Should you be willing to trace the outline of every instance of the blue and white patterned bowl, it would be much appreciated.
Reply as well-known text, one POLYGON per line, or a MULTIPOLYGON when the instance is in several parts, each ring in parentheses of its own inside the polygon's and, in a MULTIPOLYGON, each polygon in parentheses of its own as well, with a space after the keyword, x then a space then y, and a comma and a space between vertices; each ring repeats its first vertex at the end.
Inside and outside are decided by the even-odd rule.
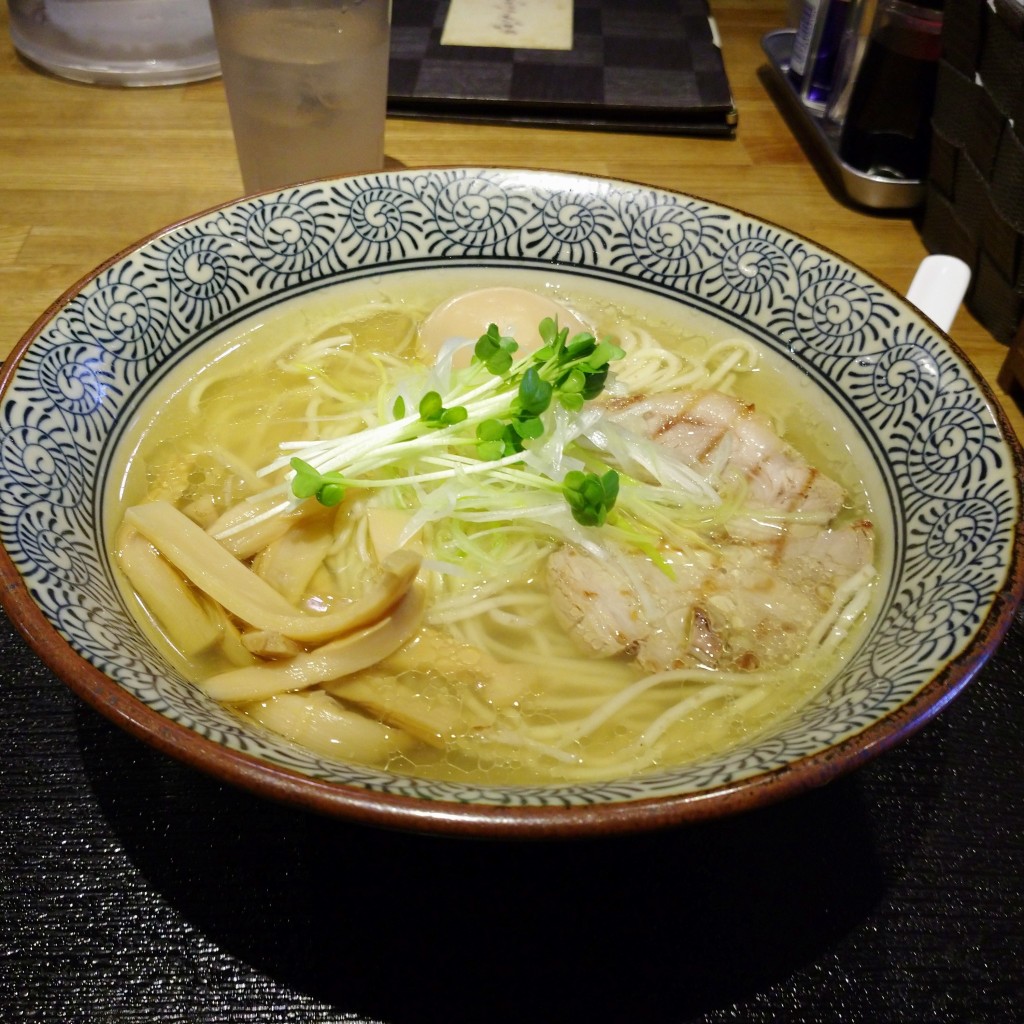
POLYGON ((967 683, 1003 636, 1024 587, 1020 448, 976 372, 933 325, 876 279, 802 238, 738 212, 687 196, 638 185, 560 174, 491 168, 391 172, 310 184, 237 202, 170 227, 110 261, 57 302, 22 341, 0 379, 0 580, 5 608, 41 655, 75 692, 123 726, 175 757, 268 796, 378 824, 454 833, 538 836, 627 831, 727 814, 820 784, 894 744, 939 711, 967 683), (610 784, 492 788, 417 780, 322 759, 248 728, 170 670, 135 626, 113 580, 100 506, 113 448, 126 422, 165 372, 227 326, 285 300, 360 277, 457 265, 558 270, 640 289, 742 330, 797 369, 826 404, 841 414, 875 466, 890 508, 883 510, 888 567, 875 617, 862 643, 826 691, 776 732, 697 765, 610 784))

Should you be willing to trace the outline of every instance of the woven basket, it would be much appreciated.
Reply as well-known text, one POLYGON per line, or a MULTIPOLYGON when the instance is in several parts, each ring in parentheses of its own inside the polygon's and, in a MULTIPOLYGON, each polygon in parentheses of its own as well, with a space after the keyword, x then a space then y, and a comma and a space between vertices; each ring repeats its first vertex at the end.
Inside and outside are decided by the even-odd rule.
POLYGON ((932 125, 933 135, 921 236, 928 250, 958 256, 972 267, 972 282, 966 300, 969 309, 998 340, 1010 344, 1024 320, 1024 0, 947 0, 932 125))

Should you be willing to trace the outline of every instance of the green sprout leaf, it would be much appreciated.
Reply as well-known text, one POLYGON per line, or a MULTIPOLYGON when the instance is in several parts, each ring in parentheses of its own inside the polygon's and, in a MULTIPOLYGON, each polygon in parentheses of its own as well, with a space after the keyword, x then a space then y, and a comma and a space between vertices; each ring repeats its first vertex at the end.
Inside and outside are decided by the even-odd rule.
POLYGON ((505 425, 503 433, 504 455, 507 456, 524 451, 523 441, 523 437, 516 428, 516 422, 514 421, 505 425))
POLYGON ((496 419, 488 419, 478 423, 476 431, 478 457, 486 461, 492 461, 502 458, 505 454, 505 443, 504 438, 505 424, 496 419))
POLYGON ((462 422, 468 418, 468 412, 463 406, 455 406, 442 411, 440 418, 442 425, 453 425, 462 422))
POLYGON ((504 433, 504 424, 496 419, 488 419, 479 423, 477 427, 477 437, 480 441, 487 442, 501 439, 504 433))
POLYGON ((603 526, 617 498, 619 489, 619 475, 612 469, 601 475, 575 470, 566 474, 563 484, 563 492, 569 505, 575 520, 583 526, 603 526))
POLYGON ((333 507, 339 504, 343 500, 345 492, 344 486, 339 482, 325 481, 316 494, 316 498, 319 503, 326 507, 333 507))
POLYGON ((585 388, 586 382, 586 374, 578 367, 574 367, 562 382, 560 388, 562 396, 569 394, 581 394, 585 388))
POLYGON ((443 406, 440 394, 435 391, 430 391, 424 395, 420 402, 419 407, 420 418, 426 425, 439 428, 456 424, 468 418, 468 412, 463 406, 455 406, 447 409, 443 406))
POLYGON ((504 457, 506 453, 505 448, 505 443, 502 439, 486 442, 480 442, 477 446, 478 457, 485 461, 495 461, 504 457))
POLYGON ((318 502, 326 507, 333 507, 340 503, 345 494, 345 485, 343 476, 338 472, 321 473, 308 463, 297 457, 293 457, 289 462, 295 474, 291 485, 292 493, 299 499, 315 497, 318 502))
POLYGON ((421 419, 426 422, 437 420, 443 411, 442 399, 439 393, 435 391, 430 391, 424 395, 419 404, 419 411, 421 419))
POLYGON ((567 411, 574 412, 580 411, 585 403, 585 397, 580 393, 561 393, 559 396, 559 402, 567 411))
MULTIPOLYGON (((414 412, 409 398, 400 395, 393 400, 390 422, 382 422, 354 436, 343 436, 326 452, 323 446, 294 447, 328 471, 322 472, 300 457, 291 458, 291 492, 299 499, 313 498, 329 507, 344 500, 347 489, 398 485, 418 471, 431 480, 454 476, 460 471, 455 464, 470 448, 481 462, 508 462, 501 476, 502 487, 519 477, 526 488, 561 489, 576 521, 587 526, 603 525, 617 500, 620 476, 606 465, 599 468, 593 452, 583 456, 598 472, 569 472, 562 485, 535 468, 513 468, 526 447, 543 438, 553 422, 549 411, 556 402, 569 414, 579 413, 586 402, 599 395, 606 385, 610 363, 626 354, 616 345, 585 330, 573 336, 553 318, 544 318, 537 327, 542 347, 531 353, 516 355, 520 347, 514 338, 503 336, 495 322, 477 339, 469 372, 453 371, 445 393, 430 390, 420 398, 414 412), (400 470, 416 467, 411 475, 400 470)), ((471 467, 470 472, 489 473, 487 465, 471 467)), ((574 459, 581 457, 572 441, 574 459)), ((275 469, 289 460, 285 455, 275 469)))
POLYGON ((539 329, 545 345, 534 353, 534 362, 541 377, 551 383, 561 404, 571 411, 578 411, 582 404, 575 398, 569 397, 579 395, 585 402, 595 398, 604 390, 611 362, 624 357, 624 350, 608 340, 599 341, 589 332, 580 332, 569 341, 567 328, 558 329, 554 321, 545 318, 539 329))
POLYGON ((549 407, 554 389, 552 385, 542 378, 536 367, 531 366, 525 371, 519 386, 516 405, 521 413, 527 416, 539 416, 549 407))
POLYGON ((625 357, 625 352, 622 348, 607 340, 603 340, 597 344, 592 353, 579 365, 584 372, 590 373, 607 368, 610 362, 620 360, 625 357))
POLYGON ((508 372, 513 363, 513 354, 518 348, 518 343, 511 337, 502 336, 496 324, 491 323, 486 333, 479 338, 474 349, 474 355, 494 376, 501 376, 508 372))
POLYGON ((543 434, 545 429, 542 420, 538 417, 517 417, 511 421, 510 425, 512 429, 518 437, 524 440, 540 438, 543 434))
MULTIPOLYGON (((560 334, 567 336, 568 329, 567 328, 560 332, 554 319, 547 317, 540 322, 538 329, 540 336, 546 347, 553 348, 556 344, 560 334)), ((543 358, 548 358, 551 356, 546 356, 543 358)))
POLYGON ((294 495, 301 499, 309 498, 315 495, 320 486, 320 474, 314 467, 296 457, 291 459, 291 466, 295 473, 291 488, 294 495))
POLYGON ((597 397, 604 389, 609 371, 608 367, 585 375, 586 379, 584 387, 581 393, 584 400, 589 401, 597 397))

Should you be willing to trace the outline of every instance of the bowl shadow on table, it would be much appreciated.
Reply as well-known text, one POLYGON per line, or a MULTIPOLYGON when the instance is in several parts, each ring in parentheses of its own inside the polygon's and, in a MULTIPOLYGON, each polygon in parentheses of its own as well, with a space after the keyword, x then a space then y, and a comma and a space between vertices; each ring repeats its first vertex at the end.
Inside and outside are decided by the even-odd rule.
MULTIPOLYGON (((297 811, 223 785, 144 747, 83 707, 78 724, 84 764, 104 813, 134 864, 182 916, 223 950, 291 989, 344 1010, 391 1022, 554 1020, 674 1022, 742 1000, 823 955, 872 913, 893 874, 893 836, 878 836, 898 819, 897 847, 921 835, 929 794, 903 792, 898 813, 886 804, 889 784, 864 790, 863 772, 783 803, 722 821, 628 837, 545 843, 452 839, 383 831, 297 811), (126 771, 145 784, 125 786, 126 771)), ((941 787, 942 769, 937 763, 909 787, 941 787)))

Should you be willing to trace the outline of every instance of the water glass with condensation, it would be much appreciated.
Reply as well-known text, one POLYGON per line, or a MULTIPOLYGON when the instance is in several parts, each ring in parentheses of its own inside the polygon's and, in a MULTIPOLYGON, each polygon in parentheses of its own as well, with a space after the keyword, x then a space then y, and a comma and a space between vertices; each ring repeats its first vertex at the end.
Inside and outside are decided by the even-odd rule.
POLYGON ((210 0, 218 51, 244 187, 249 194, 312 179, 382 169, 389 56, 390 0, 210 0))

